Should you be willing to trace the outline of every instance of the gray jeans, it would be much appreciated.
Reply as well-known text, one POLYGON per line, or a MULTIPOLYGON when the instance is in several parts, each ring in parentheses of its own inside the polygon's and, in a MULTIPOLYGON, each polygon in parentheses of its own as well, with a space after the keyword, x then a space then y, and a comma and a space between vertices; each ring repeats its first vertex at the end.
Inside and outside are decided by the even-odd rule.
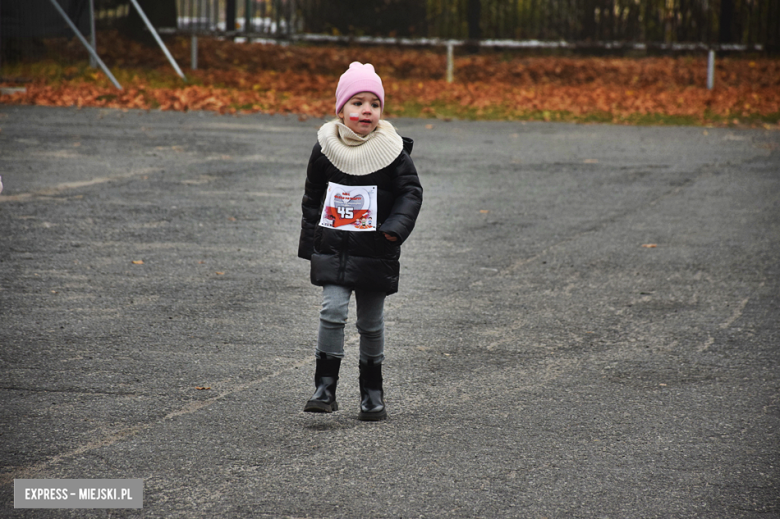
MULTIPOLYGON (((320 353, 339 358, 344 358, 344 328, 347 321, 349 302, 352 290, 338 285, 324 285, 316 355, 319 359, 320 353)), ((384 329, 383 310, 386 294, 382 292, 355 290, 357 313, 356 326, 360 335, 360 343, 359 354, 361 362, 368 362, 381 363, 384 359, 384 329)))

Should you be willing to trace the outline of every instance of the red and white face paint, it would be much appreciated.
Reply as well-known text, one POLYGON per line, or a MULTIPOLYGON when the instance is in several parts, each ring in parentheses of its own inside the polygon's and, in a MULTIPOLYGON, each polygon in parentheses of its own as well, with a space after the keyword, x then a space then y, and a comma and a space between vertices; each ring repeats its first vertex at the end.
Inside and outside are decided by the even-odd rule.
POLYGON ((379 98, 374 94, 370 92, 361 92, 350 98, 338 113, 339 118, 347 127, 357 134, 362 136, 366 136, 375 130, 378 124, 382 111, 382 107, 379 98))

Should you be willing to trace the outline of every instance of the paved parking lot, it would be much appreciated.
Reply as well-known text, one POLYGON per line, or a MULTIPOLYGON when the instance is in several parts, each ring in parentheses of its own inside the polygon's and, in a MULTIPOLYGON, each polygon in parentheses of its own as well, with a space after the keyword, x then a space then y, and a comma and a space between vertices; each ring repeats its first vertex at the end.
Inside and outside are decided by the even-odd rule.
POLYGON ((0 481, 1 517, 637 517, 780 518, 780 133, 754 130, 393 119, 402 134, 415 139, 414 157, 426 193, 420 220, 402 255, 400 292, 387 299, 386 423, 361 423, 358 418, 357 334, 350 322, 339 398, 342 410, 328 416, 301 412, 311 392, 319 291, 308 282, 308 263, 296 257, 304 171, 321 119, 32 107, 0 107, 0 172, 6 189, 0 195, 0 481), (144 479, 143 510, 13 510, 13 479, 144 479))

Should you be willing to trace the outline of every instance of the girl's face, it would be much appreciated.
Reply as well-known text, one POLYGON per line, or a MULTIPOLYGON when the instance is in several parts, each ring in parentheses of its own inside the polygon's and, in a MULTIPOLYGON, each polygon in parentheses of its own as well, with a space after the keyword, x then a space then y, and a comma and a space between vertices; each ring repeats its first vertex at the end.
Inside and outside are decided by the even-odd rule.
POLYGON ((381 104, 379 99, 375 94, 368 92, 361 92, 350 98, 338 114, 339 117, 346 126, 357 134, 365 137, 376 129, 381 115, 381 104))

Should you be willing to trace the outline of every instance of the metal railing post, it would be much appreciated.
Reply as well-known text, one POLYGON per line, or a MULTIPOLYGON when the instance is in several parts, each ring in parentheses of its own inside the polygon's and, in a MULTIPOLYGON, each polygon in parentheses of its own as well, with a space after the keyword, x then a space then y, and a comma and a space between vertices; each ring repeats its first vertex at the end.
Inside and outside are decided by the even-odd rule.
POLYGON ((197 34, 193 31, 191 38, 191 70, 197 70, 198 66, 198 39, 197 34))
POLYGON ((135 8, 161 48, 169 61, 179 76, 186 81, 186 78, 173 57, 167 48, 157 32, 136 0, 130 0, 135 8))
POLYGON ((454 46, 451 41, 447 43, 447 60, 446 79, 447 83, 452 83, 454 79, 454 46))
POLYGON ((80 32, 77 27, 58 3, 56 0, 49 0, 55 8, 74 32, 91 56, 95 58, 100 67, 109 78, 117 89, 122 90, 121 86, 105 64, 100 58, 86 39, 80 32))

